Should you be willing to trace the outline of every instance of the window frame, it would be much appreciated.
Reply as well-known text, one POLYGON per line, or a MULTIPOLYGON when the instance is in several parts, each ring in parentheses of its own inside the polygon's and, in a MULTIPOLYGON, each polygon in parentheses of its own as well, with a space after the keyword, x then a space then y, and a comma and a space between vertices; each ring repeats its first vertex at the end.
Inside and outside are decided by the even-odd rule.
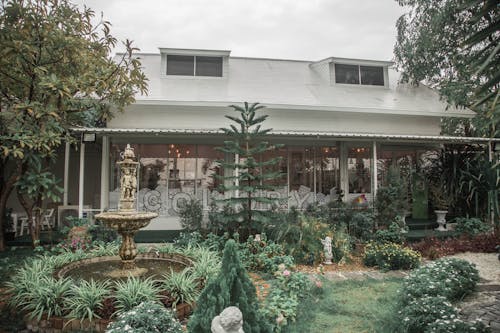
POLYGON ((356 86, 373 87, 388 87, 387 67, 382 65, 368 64, 361 63, 355 64, 357 63, 332 62, 332 71, 331 69, 332 75, 331 82, 336 85, 356 86), (382 72, 382 80, 383 84, 381 85, 367 84, 363 84, 362 81, 361 71, 361 67, 374 67, 381 68, 382 72), (358 75, 357 79, 358 83, 337 82, 337 65, 342 66, 356 66, 358 75))
POLYGON ((177 54, 168 54, 168 53, 163 56, 164 66, 162 66, 162 77, 167 78, 171 78, 200 79, 217 79, 225 77, 225 61, 224 56, 203 55, 177 54), (193 57, 193 75, 172 74, 168 74, 168 56, 178 56, 193 57), (197 75, 197 57, 208 58, 220 58, 221 62, 220 76, 202 75, 197 75))

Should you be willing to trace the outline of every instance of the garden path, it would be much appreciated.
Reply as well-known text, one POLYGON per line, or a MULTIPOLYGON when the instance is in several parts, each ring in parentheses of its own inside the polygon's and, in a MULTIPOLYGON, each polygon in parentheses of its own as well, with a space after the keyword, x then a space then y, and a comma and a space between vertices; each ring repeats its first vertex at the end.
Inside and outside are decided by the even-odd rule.
POLYGON ((496 253, 475 253, 467 252, 454 255, 449 257, 464 259, 476 265, 481 279, 478 288, 478 292, 466 298, 460 305, 462 315, 468 320, 472 320, 479 319, 490 326, 492 333, 500 333, 500 263, 496 253))

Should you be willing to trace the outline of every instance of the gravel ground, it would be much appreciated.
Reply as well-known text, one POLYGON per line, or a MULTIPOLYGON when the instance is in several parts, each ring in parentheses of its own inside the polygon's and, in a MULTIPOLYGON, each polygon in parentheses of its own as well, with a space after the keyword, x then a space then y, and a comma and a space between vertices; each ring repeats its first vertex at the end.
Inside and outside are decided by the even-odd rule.
POLYGON ((494 253, 476 253, 467 252, 463 253, 459 253, 448 257, 462 259, 475 264, 477 269, 479 270, 480 278, 486 280, 481 283, 496 284, 500 284, 500 262, 498 259, 498 254, 494 253))

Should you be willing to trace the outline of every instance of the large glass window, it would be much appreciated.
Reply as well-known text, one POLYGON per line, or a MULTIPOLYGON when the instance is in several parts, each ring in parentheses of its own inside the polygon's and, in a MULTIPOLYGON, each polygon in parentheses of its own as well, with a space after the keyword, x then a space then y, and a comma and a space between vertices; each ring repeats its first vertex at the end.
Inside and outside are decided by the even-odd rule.
POLYGON ((349 193, 371 193, 371 159, 370 150, 367 146, 359 145, 361 146, 350 147, 348 151, 348 171, 349 193))

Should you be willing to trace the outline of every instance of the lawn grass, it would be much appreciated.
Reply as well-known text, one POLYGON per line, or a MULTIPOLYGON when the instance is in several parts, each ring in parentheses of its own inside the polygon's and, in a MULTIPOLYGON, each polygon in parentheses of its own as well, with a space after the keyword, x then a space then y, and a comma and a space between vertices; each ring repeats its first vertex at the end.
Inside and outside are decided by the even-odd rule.
POLYGON ((397 323, 395 319, 397 290, 401 287, 402 279, 392 278, 380 281, 371 279, 360 281, 353 280, 338 282, 324 282, 324 294, 318 299, 312 299, 301 304, 297 318, 297 322, 289 327, 285 332, 292 333, 318 333, 354 333, 371 332, 384 333, 397 331, 397 323))

